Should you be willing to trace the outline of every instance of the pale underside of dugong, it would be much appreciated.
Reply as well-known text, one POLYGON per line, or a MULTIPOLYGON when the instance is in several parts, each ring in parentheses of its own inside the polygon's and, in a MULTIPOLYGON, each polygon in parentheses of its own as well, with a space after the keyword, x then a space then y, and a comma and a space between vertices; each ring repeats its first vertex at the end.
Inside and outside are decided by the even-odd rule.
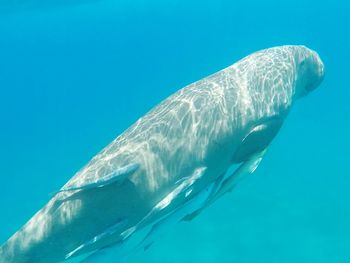
POLYGON ((54 263, 85 254, 88 256, 82 262, 94 262, 95 258, 113 255, 117 260, 138 248, 148 248, 164 227, 194 218, 199 212, 224 194, 232 189, 241 176, 251 173, 256 169, 268 146, 277 133, 295 101, 317 87, 323 79, 324 67, 317 53, 303 46, 281 46, 260 51, 252 54, 232 65, 214 74, 187 86, 166 99, 140 119, 98 154, 59 190, 53 198, 0 248, 0 263, 54 263))

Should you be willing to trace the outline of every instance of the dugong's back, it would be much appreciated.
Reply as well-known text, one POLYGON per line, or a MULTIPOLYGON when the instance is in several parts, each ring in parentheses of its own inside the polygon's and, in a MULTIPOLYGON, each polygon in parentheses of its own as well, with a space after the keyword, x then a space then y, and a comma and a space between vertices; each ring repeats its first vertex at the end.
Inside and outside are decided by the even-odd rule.
MULTIPOLYGON (((232 157, 251 127, 260 121, 276 116, 284 119, 297 93, 296 87, 302 79, 299 75, 298 61, 310 50, 300 46, 285 46, 265 50, 255 53, 229 67, 180 90, 165 100, 134 124, 97 155, 84 167, 25 225, 0 248, 0 263, 53 263, 81 254, 124 241, 127 230, 149 223, 163 216, 163 211, 155 209, 176 186, 182 186, 191 175, 201 167, 205 167, 205 175, 195 182, 189 181, 194 185, 193 192, 199 192, 223 174, 232 163, 232 157)), ((180 207, 184 199, 176 198, 167 206, 167 211, 180 207)))
POLYGON ((135 123, 102 151, 70 180, 65 187, 78 186, 105 176, 117 168, 134 162, 141 163, 145 167, 157 167, 157 170, 147 170, 147 177, 133 175, 134 181, 141 180, 142 189, 153 191, 162 183, 162 178, 166 181, 176 178, 177 173, 167 167, 162 171, 158 170, 165 160, 155 166, 154 162, 164 157, 171 160, 177 159, 177 163, 172 168, 177 169, 188 162, 189 154, 193 158, 200 160, 205 159, 210 141, 232 133, 236 133, 249 122, 262 116, 279 114, 281 110, 288 110, 292 102, 296 68, 294 57, 297 53, 298 46, 285 46, 265 50, 254 53, 229 67, 183 88, 169 97, 135 123), (180 151, 179 156, 174 156, 180 151))

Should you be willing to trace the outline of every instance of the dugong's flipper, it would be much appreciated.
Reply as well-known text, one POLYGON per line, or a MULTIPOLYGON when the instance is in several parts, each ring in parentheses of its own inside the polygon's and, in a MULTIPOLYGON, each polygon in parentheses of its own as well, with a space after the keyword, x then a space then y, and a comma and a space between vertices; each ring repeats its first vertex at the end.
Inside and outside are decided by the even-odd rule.
POLYGON ((190 221, 198 215, 205 208, 214 202, 224 194, 231 191, 242 177, 246 175, 254 172, 260 163, 266 151, 268 146, 279 130, 284 120, 278 116, 274 116, 262 120, 255 124, 243 138, 241 144, 238 148, 233 157, 233 161, 235 164, 242 163, 238 168, 234 169, 230 166, 224 177, 217 178, 216 184, 218 189, 214 190, 205 205, 201 208, 186 216, 183 220, 190 221))
POLYGON ((244 137, 240 145, 237 149, 233 157, 233 162, 236 163, 244 162, 251 159, 254 155, 259 153, 266 149, 278 132, 281 127, 284 119, 277 115, 271 117, 261 120, 252 127, 244 137))

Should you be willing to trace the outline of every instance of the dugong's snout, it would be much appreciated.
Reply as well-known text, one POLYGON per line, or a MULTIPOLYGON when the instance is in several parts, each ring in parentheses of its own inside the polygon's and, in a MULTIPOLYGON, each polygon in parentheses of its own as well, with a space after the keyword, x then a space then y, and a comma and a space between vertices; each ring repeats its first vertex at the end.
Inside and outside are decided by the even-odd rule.
POLYGON ((318 53, 312 50, 302 46, 298 57, 297 64, 297 74, 296 91, 297 97, 302 97, 306 95, 310 92, 314 90, 320 85, 324 78, 325 73, 325 69, 324 64, 321 59, 318 53))
POLYGON ((316 75, 313 83, 309 86, 305 87, 307 91, 308 92, 312 91, 320 85, 324 78, 325 71, 324 64, 321 59, 318 53, 314 51, 312 51, 311 59, 313 60, 312 64, 315 65, 314 73, 311 73, 316 75))

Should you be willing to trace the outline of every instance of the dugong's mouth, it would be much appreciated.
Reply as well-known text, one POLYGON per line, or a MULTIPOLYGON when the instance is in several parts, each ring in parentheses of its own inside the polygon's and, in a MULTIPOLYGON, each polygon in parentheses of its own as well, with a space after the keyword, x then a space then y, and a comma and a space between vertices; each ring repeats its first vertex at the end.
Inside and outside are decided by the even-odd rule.
POLYGON ((313 65, 317 66, 316 67, 314 70, 314 72, 312 75, 314 74, 313 79, 312 77, 313 81, 309 84, 311 85, 306 85, 305 89, 308 93, 309 92, 317 88, 321 83, 323 81, 325 72, 324 65, 319 55, 314 51, 312 51, 312 55, 313 65))
POLYGON ((325 72, 325 68, 324 64, 321 59, 317 52, 313 51, 313 58, 316 63, 318 66, 318 75, 320 79, 320 81, 321 83, 324 78, 325 72))
POLYGON ((324 64, 321 59, 317 52, 313 51, 312 50, 310 68, 305 72, 303 72, 307 74, 306 79, 305 85, 304 89, 305 95, 314 90, 320 85, 324 78, 325 73, 325 69, 324 64))

